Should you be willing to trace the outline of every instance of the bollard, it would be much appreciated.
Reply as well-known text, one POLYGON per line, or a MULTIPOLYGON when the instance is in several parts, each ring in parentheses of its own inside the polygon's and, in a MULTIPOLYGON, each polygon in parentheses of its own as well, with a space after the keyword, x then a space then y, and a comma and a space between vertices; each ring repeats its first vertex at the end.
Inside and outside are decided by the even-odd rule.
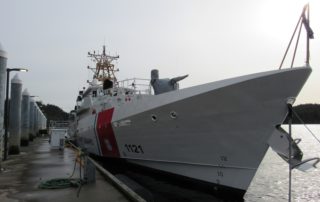
POLYGON ((6 76, 6 71, 7 55, 0 43, 0 172, 1 170, 1 163, 3 155, 3 151, 4 133, 4 106, 5 94, 6 76))
POLYGON ((96 169, 94 164, 88 159, 88 155, 86 155, 84 161, 85 159, 84 172, 84 179, 86 183, 95 183, 96 177, 96 169))
POLYGON ((25 89, 22 94, 22 98, 21 115, 21 146, 28 146, 29 142, 29 127, 30 119, 29 121, 30 115, 29 116, 30 110, 30 97, 28 92, 27 89, 25 89))
POLYGON ((9 117, 9 150, 9 154, 19 154, 20 152, 21 132, 21 102, 22 94, 21 96, 22 88, 22 83, 17 74, 16 74, 11 81, 11 93, 9 117))

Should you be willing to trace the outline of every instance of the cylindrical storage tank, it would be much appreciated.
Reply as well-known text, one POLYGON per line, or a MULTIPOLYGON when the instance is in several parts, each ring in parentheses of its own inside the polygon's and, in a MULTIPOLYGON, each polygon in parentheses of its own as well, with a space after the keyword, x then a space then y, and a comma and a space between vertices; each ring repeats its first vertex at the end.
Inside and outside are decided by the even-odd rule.
POLYGON ((43 131, 45 129, 44 124, 45 120, 45 116, 42 112, 41 128, 43 131))
POLYGON ((35 120, 37 120, 36 124, 36 128, 37 136, 39 136, 39 131, 40 127, 39 129, 40 114, 40 110, 38 104, 37 106, 37 119, 35 120))
POLYGON ((42 111, 41 124, 41 130, 44 130, 45 129, 44 125, 45 121, 45 116, 42 111))
POLYGON ((35 135, 34 132, 34 113, 35 103, 34 99, 30 97, 30 101, 29 105, 30 103, 29 114, 29 140, 32 141, 33 141, 35 135))
POLYGON ((39 126, 41 131, 41 135, 43 135, 45 132, 46 127, 45 126, 46 119, 44 114, 41 110, 40 113, 41 111, 40 125, 39 126))
POLYGON ((39 113, 38 120, 38 132, 40 135, 40 131, 42 128, 41 129, 42 117, 42 112, 39 106, 38 108, 39 112, 38 115, 39 113))
MULTIPOLYGON (((5 99, 6 77, 6 72, 7 56, 6 52, 5 52, 0 43, 0 161, 1 163, 4 147, 4 103, 5 99)), ((1 164, 0 166, 1 168, 1 164)))
POLYGON ((10 101, 9 122, 9 135, 10 133, 9 140, 9 154, 18 154, 20 153, 20 149, 21 133, 20 135, 21 129, 21 111, 22 87, 22 83, 18 76, 18 74, 16 74, 11 81, 11 97, 10 101))
POLYGON ((44 115, 43 128, 43 129, 47 130, 47 119, 45 115, 44 115))
POLYGON ((30 96, 27 90, 28 89, 25 89, 22 94, 22 98, 21 115, 21 146, 28 146, 29 142, 29 129, 30 119, 29 121, 30 115, 29 116, 30 110, 30 96))
POLYGON ((44 129, 48 130, 47 129, 47 119, 48 118, 44 117, 44 127, 43 125, 44 129))
POLYGON ((33 127, 35 138, 38 134, 38 106, 36 102, 34 102, 34 123, 33 127))

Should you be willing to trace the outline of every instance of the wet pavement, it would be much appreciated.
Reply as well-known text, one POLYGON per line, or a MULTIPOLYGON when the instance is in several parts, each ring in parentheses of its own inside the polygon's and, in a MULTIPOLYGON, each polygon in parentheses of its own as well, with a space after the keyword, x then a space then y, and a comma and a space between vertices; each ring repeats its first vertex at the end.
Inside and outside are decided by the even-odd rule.
MULTIPOLYGON (((76 201, 80 202, 97 201, 110 201, 119 202, 128 201, 128 199, 119 191, 104 179, 104 177, 98 172, 96 172, 96 182, 91 184, 86 184, 81 187, 79 197, 77 197, 78 188, 70 188, 49 190, 47 189, 39 189, 38 186, 41 182, 55 178, 67 178, 73 173, 76 154, 73 150, 67 148, 62 151, 58 150, 52 150, 49 145, 48 138, 37 138, 27 147, 22 147, 20 155, 10 155, 7 161, 2 162, 2 168, 5 168, 0 174, 0 202, 31 202, 56 201, 63 202, 76 201)), ((77 164, 73 178, 79 178, 79 165, 77 164)))

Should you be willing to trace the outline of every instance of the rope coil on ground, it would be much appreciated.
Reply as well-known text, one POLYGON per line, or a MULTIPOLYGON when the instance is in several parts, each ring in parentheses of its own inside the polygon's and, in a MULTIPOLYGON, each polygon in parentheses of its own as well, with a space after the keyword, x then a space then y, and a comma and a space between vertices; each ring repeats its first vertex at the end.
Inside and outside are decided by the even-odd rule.
POLYGON ((86 182, 82 179, 82 175, 81 168, 83 165, 84 158, 86 154, 80 149, 78 149, 78 152, 75 161, 73 171, 69 178, 55 178, 41 182, 38 186, 38 188, 43 189, 60 189, 72 187, 76 187, 78 188, 77 195, 78 196, 81 189, 81 186, 86 182), (75 172, 77 162, 79 162, 79 166, 80 178, 72 178, 75 172))
POLYGON ((51 179, 40 183, 38 187, 38 188, 43 189, 61 189, 71 187, 77 187, 81 186, 82 182, 82 180, 81 179, 67 178, 54 178, 56 179, 51 179))

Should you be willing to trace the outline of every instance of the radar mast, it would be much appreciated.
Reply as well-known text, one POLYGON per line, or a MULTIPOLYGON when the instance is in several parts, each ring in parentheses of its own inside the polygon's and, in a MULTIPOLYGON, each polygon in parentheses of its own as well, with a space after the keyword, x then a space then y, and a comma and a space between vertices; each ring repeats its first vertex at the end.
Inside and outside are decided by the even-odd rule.
POLYGON ((109 80, 113 82, 113 83, 117 83, 117 79, 114 73, 120 70, 115 68, 114 64, 111 63, 119 58, 119 55, 114 56, 108 55, 106 53, 105 49, 105 45, 103 45, 103 50, 102 54, 96 53, 94 50, 93 53, 88 52, 88 57, 91 58, 92 61, 96 63, 96 67, 94 68, 90 68, 92 67, 88 66, 88 69, 90 69, 94 72, 93 79, 97 79, 99 81, 104 82, 105 80, 109 80))

